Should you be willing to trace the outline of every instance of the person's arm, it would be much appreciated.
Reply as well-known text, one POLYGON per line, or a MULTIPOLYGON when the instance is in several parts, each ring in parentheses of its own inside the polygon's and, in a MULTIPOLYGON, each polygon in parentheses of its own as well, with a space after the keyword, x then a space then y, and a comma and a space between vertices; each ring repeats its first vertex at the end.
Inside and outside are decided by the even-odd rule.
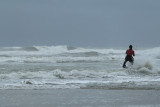
POLYGON ((133 50, 133 56, 135 56, 135 52, 133 50))

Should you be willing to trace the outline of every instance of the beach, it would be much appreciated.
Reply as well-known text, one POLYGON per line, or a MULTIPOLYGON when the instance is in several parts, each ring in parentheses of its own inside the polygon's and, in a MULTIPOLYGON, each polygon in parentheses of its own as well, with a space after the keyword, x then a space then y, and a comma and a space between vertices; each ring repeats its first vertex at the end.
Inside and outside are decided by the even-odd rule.
POLYGON ((0 41, 0 107, 160 107, 160 35, 160 13, 160 0, 1 0, 0 3, 0 41))
POLYGON ((160 61, 160 47, 143 49, 136 50, 136 54, 134 65, 130 65, 130 63, 127 63, 128 68, 126 69, 122 68, 122 64, 124 60, 125 56, 125 48, 118 49, 110 48, 85 48, 81 47, 59 46, 33 46, 31 47, 0 47, 0 107, 160 107, 160 69, 159 65, 160 61))
POLYGON ((32 90, 34 89, 25 90, 21 89, 23 90, 0 90, 0 107, 159 107, 160 105, 160 90, 113 90, 93 89, 56 89, 32 90))

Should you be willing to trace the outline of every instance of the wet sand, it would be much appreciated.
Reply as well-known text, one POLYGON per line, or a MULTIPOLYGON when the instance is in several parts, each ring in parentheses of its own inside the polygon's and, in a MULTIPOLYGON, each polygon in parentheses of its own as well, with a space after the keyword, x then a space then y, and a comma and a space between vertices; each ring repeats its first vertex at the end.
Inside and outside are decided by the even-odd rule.
POLYGON ((0 107, 160 107, 160 90, 112 90, 92 89, 49 89, 47 90, 0 90, 0 107))

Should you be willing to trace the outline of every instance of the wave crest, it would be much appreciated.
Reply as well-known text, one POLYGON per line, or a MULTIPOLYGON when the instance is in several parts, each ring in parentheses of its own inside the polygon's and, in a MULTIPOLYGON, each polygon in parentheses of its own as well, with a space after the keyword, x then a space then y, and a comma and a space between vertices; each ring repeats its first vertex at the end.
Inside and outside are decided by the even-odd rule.
POLYGON ((24 47, 20 50, 29 51, 37 51, 39 50, 35 47, 24 47))
POLYGON ((67 50, 74 50, 78 48, 71 46, 67 46, 67 50))

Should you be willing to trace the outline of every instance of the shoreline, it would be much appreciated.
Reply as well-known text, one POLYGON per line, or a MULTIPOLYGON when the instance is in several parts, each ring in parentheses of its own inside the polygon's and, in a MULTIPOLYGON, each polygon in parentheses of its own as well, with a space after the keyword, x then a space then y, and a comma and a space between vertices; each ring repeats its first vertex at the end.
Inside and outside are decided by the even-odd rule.
POLYGON ((109 107, 137 107, 154 107, 152 106, 156 107, 160 106, 160 90, 114 90, 94 89, 34 89, 36 90, 30 89, 3 89, 5 90, 0 90, 0 106, 3 107, 53 107, 109 107))

